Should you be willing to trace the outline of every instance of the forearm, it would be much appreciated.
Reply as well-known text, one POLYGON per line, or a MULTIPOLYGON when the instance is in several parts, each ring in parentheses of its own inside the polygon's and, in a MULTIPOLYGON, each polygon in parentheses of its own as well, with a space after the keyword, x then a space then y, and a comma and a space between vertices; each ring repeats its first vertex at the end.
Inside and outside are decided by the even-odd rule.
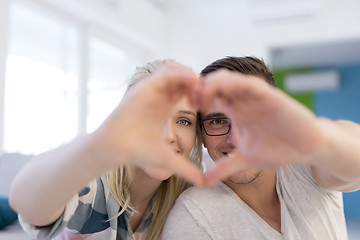
POLYGON ((354 123, 346 121, 339 121, 319 120, 319 125, 322 129, 325 135, 327 140, 324 148, 312 156, 310 164, 311 164, 315 180, 324 187, 330 189, 342 191, 354 191, 360 189, 360 126, 354 123))
POLYGON ((49 224, 55 221, 61 214, 67 202, 85 186, 88 182, 104 173, 110 166, 103 160, 99 149, 96 142, 94 141, 93 136, 88 135, 76 139, 70 143, 59 148, 42 154, 36 157, 27 164, 18 174, 14 180, 10 195, 10 201, 11 205, 25 220, 34 225, 40 226, 49 224))

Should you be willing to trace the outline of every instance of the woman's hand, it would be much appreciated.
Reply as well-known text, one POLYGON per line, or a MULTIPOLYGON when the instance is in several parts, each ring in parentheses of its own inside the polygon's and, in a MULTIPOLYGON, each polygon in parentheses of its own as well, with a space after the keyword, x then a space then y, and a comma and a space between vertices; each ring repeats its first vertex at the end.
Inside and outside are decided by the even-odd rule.
POLYGON ((163 135, 164 127, 172 112, 173 107, 182 97, 187 96, 194 107, 198 104, 196 99, 199 95, 200 81, 191 69, 171 61, 163 67, 159 72, 146 79, 141 80, 133 86, 123 99, 119 105, 104 123, 91 136, 97 139, 100 151, 106 156, 109 167, 113 168, 125 163, 130 163, 138 166, 147 167, 157 167, 169 169, 178 175, 198 185, 202 185, 202 181, 203 177, 199 169, 187 159, 173 151, 165 140, 163 135))

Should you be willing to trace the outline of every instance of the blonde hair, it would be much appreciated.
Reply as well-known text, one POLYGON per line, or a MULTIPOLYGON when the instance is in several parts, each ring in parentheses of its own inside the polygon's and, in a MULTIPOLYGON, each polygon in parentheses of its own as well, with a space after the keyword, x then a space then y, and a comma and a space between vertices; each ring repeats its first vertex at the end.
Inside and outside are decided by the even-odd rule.
MULTIPOLYGON (((191 186, 191 184, 174 175, 161 183, 156 193, 157 197, 152 209, 153 214, 147 237, 148 240, 160 239, 165 222, 170 211, 179 195, 186 189, 191 186)), ((136 211, 130 207, 130 200, 131 198, 129 188, 134 176, 134 169, 129 166, 123 166, 118 169, 110 171, 106 174, 106 179, 109 186, 110 192, 118 203, 122 206, 122 210, 118 213, 117 217, 130 209, 136 211)), ((174 60, 158 60, 148 63, 144 66, 136 68, 136 71, 131 78, 126 93, 138 82, 152 75, 167 63, 174 60)), ((202 159, 202 143, 200 125, 196 122, 196 136, 195 143, 189 156, 189 160, 200 167, 202 159)))

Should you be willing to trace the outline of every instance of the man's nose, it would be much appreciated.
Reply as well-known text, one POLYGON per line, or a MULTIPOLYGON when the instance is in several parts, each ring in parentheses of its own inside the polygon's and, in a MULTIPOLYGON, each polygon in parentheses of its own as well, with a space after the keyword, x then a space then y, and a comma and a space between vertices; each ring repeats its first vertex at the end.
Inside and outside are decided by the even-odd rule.
POLYGON ((175 127, 170 120, 166 123, 166 124, 164 128, 163 135, 165 139, 166 140, 170 143, 172 143, 176 141, 175 127))
POLYGON ((229 133, 225 135, 226 137, 226 142, 229 143, 230 143, 236 146, 237 140, 236 136, 233 131, 233 129, 230 129, 229 133))

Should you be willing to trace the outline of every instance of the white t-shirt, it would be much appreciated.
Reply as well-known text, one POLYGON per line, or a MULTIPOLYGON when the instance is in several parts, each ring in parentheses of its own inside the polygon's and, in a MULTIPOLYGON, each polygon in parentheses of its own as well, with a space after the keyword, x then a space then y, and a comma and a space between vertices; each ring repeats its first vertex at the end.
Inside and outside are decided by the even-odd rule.
POLYGON ((319 186, 314 180, 309 165, 298 164, 279 169, 277 173, 276 189, 280 200, 281 208, 281 233, 275 230, 260 217, 227 186, 222 183, 212 188, 205 189, 193 187, 184 192, 178 199, 167 220, 164 230, 162 239, 219 239, 223 240, 246 239, 280 239, 329 240, 334 239, 338 240, 347 239, 347 233, 343 208, 342 193, 327 190, 319 186))

